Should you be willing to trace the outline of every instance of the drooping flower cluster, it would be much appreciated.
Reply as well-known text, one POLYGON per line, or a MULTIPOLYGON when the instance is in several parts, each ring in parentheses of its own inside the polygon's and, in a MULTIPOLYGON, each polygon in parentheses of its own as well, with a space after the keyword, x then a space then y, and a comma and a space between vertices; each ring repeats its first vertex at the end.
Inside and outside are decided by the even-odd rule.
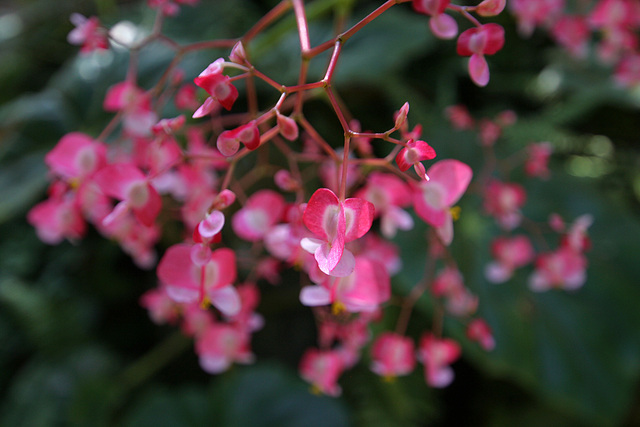
MULTIPOLYGON (((489 324, 478 315, 479 298, 465 285, 463 274, 447 251, 454 241, 454 221, 461 215, 457 204, 471 186, 475 171, 458 159, 436 159, 436 150, 421 138, 422 125, 409 128, 409 102, 393 115, 393 126, 386 131, 365 132, 337 98, 331 83, 344 40, 339 36, 312 49, 308 36, 303 1, 286 2, 241 38, 203 42, 200 48, 223 47, 230 50, 229 57, 216 59, 188 84, 176 60, 153 88, 143 89, 136 84, 134 60, 125 80, 109 88, 102 106, 115 117, 98 138, 76 132, 65 135, 44 159, 53 177, 48 199, 33 207, 28 217, 42 241, 53 244, 82 238, 89 223, 107 238, 116 240, 141 268, 156 268, 158 287, 145 293, 140 301, 155 322, 177 324, 193 340, 202 368, 209 373, 221 373, 235 363, 252 363, 251 337, 265 322, 257 312, 262 283, 280 284, 282 269, 295 267, 300 273, 299 301, 313 312, 319 324, 317 348, 307 349, 300 362, 300 374, 317 391, 334 396, 340 394, 339 376, 358 362, 364 350, 370 344, 373 372, 388 379, 409 374, 421 362, 428 385, 445 388, 454 378, 452 365, 461 355, 461 345, 437 328, 446 314, 467 327, 467 338, 489 352, 496 346, 489 324), (288 9, 293 7, 299 27, 301 57, 308 59, 334 48, 324 79, 311 82, 303 66, 296 86, 283 85, 262 73, 244 49, 256 35, 288 9), (370 324, 380 320, 393 295, 392 278, 403 268, 399 250, 392 238, 415 227, 415 217, 430 226, 424 252, 434 266, 409 296, 399 296, 401 309, 396 330, 372 337, 370 324), (328 143, 304 115, 305 91, 322 90, 343 129, 342 144, 328 143), (422 296, 432 298, 436 306, 432 328, 416 340, 405 333, 413 305, 422 296), (277 102, 258 102, 255 79, 275 89, 277 102), (156 245, 169 227, 178 236, 157 260, 156 245), (164 118, 164 104, 171 96, 181 116, 164 118), (248 112, 238 109, 240 94, 247 95, 248 112), (384 157, 375 157, 377 144, 390 152, 384 157)), ((485 56, 497 53, 504 45, 504 29, 496 23, 481 24, 471 13, 484 17, 497 16, 505 7, 505 0, 485 0, 476 6, 458 6, 447 0, 413 0, 413 10, 429 16, 429 26, 437 37, 452 39, 458 35, 458 24, 450 14, 457 13, 474 25, 458 36, 457 53, 469 58, 468 73, 478 86, 489 83, 489 69, 485 56)), ((586 235, 591 220, 584 216, 568 229, 556 219, 553 229, 566 235, 558 251, 538 254, 530 281, 531 289, 576 288, 584 282, 586 235)), ((483 197, 485 210, 504 230, 511 231, 521 224, 526 193, 522 186, 483 175, 477 191, 483 197)), ((494 261, 486 268, 489 281, 503 282, 535 259, 535 251, 525 235, 496 238, 491 248, 494 261)), ((508 110, 491 119, 476 121, 463 106, 448 109, 449 118, 458 129, 479 130, 481 145, 490 151, 505 128, 515 121, 515 114, 508 110)), ((106 33, 95 19, 77 19, 69 41, 83 45, 82 51, 106 47, 106 33)), ((532 177, 548 178, 549 143, 530 144, 524 171, 532 177)), ((180 4, 194 5, 197 0, 149 0, 148 5, 157 10, 159 21, 178 12, 180 4)), ((160 38, 161 25, 157 25, 146 43, 160 38)), ((385 11, 382 7, 369 15, 371 21, 385 11)), ((169 45, 183 55, 185 51, 174 42, 169 45)))

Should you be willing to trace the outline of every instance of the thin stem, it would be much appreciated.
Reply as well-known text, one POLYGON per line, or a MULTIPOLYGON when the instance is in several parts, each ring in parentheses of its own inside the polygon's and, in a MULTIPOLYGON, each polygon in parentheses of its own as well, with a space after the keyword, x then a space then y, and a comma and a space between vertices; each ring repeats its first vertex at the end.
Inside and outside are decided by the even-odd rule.
POLYGON ((283 0, 272 9, 257 22, 254 25, 242 38, 242 40, 245 45, 269 25, 276 20, 291 8, 291 0, 283 0))
POLYGON ((301 52, 306 52, 310 47, 308 27, 304 6, 303 0, 293 0, 293 5, 296 21, 298 27, 299 41, 300 39, 301 52))
POLYGON ((345 136, 343 155, 342 166, 342 172, 340 189, 339 200, 344 201, 346 196, 346 192, 348 169, 349 163, 350 141, 351 137, 347 134, 345 136))

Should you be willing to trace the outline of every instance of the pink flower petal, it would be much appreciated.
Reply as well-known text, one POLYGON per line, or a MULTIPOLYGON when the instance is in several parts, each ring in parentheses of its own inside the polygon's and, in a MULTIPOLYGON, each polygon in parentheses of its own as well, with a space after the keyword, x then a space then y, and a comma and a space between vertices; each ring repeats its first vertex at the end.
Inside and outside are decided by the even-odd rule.
POLYGON ((447 14, 443 13, 438 15, 433 16, 429 21, 430 28, 435 36, 441 39, 446 39, 444 40, 452 39, 456 36, 458 32, 458 28, 456 20, 452 17, 447 14))
POLYGON ((315 286, 307 286, 301 289, 300 296, 300 300, 303 305, 308 306, 320 306, 329 305, 331 302, 330 295, 329 291, 325 288, 321 286, 313 285, 315 286))
POLYGON ((208 296, 210 298, 211 304, 219 310, 226 316, 234 316, 240 312, 241 306, 241 300, 239 294, 234 286, 227 286, 209 291, 208 296))

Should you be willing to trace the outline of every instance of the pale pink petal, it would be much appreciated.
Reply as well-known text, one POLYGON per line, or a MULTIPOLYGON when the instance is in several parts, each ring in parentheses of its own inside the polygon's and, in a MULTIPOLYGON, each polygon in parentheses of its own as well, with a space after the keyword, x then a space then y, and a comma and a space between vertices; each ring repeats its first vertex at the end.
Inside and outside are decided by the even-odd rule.
MULTIPOLYGON (((322 246, 323 242, 322 240, 311 238, 303 238, 300 242, 300 246, 307 252, 313 254, 322 246)), ((286 233, 289 234, 290 232, 288 225, 287 228, 286 233)))
POLYGON ((349 242, 361 237, 369 231, 375 214, 375 210, 373 204, 363 199, 357 198, 351 198, 344 201, 343 205, 344 209, 345 223, 345 234, 344 241, 349 242))
POLYGON ((195 288, 188 288, 170 285, 166 285, 166 291, 168 296, 174 301, 180 303, 193 303, 198 301, 199 297, 199 290, 195 288))
POLYGON ((220 211, 214 210, 203 220, 199 223, 198 227, 198 231, 202 237, 207 238, 211 238, 220 232, 224 226, 225 220, 224 213, 223 215, 220 211))
POLYGON ((223 356, 210 356, 200 356, 199 361, 201 368, 206 372, 213 374, 217 374, 226 371, 231 365, 231 361, 227 358, 223 356))
POLYGON ((445 191, 445 195, 442 202, 446 206, 452 207, 465 192, 471 180, 473 173, 470 167, 464 163, 454 159, 446 159, 435 163, 428 169, 428 174, 432 180, 428 183, 436 182, 443 187, 445 191))
POLYGON ((345 277, 350 275, 354 270, 356 262, 353 254, 345 248, 339 261, 334 268, 330 271, 330 275, 334 277, 345 277))
POLYGON ((208 294, 212 305, 222 312, 226 316, 233 316, 239 313, 241 306, 241 299, 235 287, 230 285, 218 289, 210 290, 208 294))
POLYGON ((165 253, 159 263, 157 270, 157 275, 161 282, 167 285, 175 287, 198 291, 199 289, 200 268, 195 266, 192 262, 191 257, 191 245, 183 244, 178 244, 170 247, 165 253))
POLYGON ((452 17, 445 13, 441 13, 430 18, 429 23, 430 28, 435 36, 442 39, 451 39, 455 37, 458 32, 458 28, 456 20, 452 17))
POLYGON ((216 145, 218 149, 223 155, 228 157, 234 155, 238 151, 240 146, 240 142, 238 138, 230 131, 224 131, 218 136, 217 140, 216 145))
POLYGON ((447 246, 451 244, 453 239, 453 222, 452 217, 448 209, 445 213, 445 219, 442 225, 437 227, 436 232, 442 243, 447 246))
POLYGON ((490 77, 489 68, 484 55, 480 54, 473 54, 469 60, 468 67, 470 76, 476 85, 483 87, 487 85, 489 81, 490 77))
POLYGON ((303 305, 308 306, 320 306, 327 305, 331 303, 330 295, 329 291, 325 288, 321 286, 313 285, 315 286, 307 286, 301 289, 300 296, 300 300, 303 305))
POLYGON ((205 116, 209 114, 219 106, 212 97, 208 97, 200 107, 196 110, 192 116, 192 118, 200 118, 205 116))
POLYGON ((337 266, 341 259, 344 251, 344 241, 340 239, 341 243, 331 245, 328 243, 324 243, 318 248, 314 254, 314 256, 318 264, 319 269, 324 273, 331 276, 331 271, 337 266))
POLYGON ((485 269, 485 276, 487 280, 493 283, 502 283, 510 279, 513 273, 513 270, 498 262, 490 262, 485 269))
POLYGON ((437 369, 431 369, 427 376, 427 381, 430 386, 437 388, 443 388, 447 386, 452 382, 454 377, 454 373, 452 369, 448 366, 444 366, 437 369))

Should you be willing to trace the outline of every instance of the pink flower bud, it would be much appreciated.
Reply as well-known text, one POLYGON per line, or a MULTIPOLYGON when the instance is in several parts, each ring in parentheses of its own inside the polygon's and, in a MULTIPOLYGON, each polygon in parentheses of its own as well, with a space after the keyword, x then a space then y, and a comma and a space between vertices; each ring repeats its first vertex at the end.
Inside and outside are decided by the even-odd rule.
POLYGON ((294 119, 283 115, 279 112, 277 112, 277 122, 279 129, 281 135, 285 138, 291 141, 297 139, 299 134, 298 127, 294 119))
POLYGON ((506 0, 485 0, 476 7, 476 11, 478 15, 486 17, 495 16, 501 13, 504 9, 506 4, 506 0))

